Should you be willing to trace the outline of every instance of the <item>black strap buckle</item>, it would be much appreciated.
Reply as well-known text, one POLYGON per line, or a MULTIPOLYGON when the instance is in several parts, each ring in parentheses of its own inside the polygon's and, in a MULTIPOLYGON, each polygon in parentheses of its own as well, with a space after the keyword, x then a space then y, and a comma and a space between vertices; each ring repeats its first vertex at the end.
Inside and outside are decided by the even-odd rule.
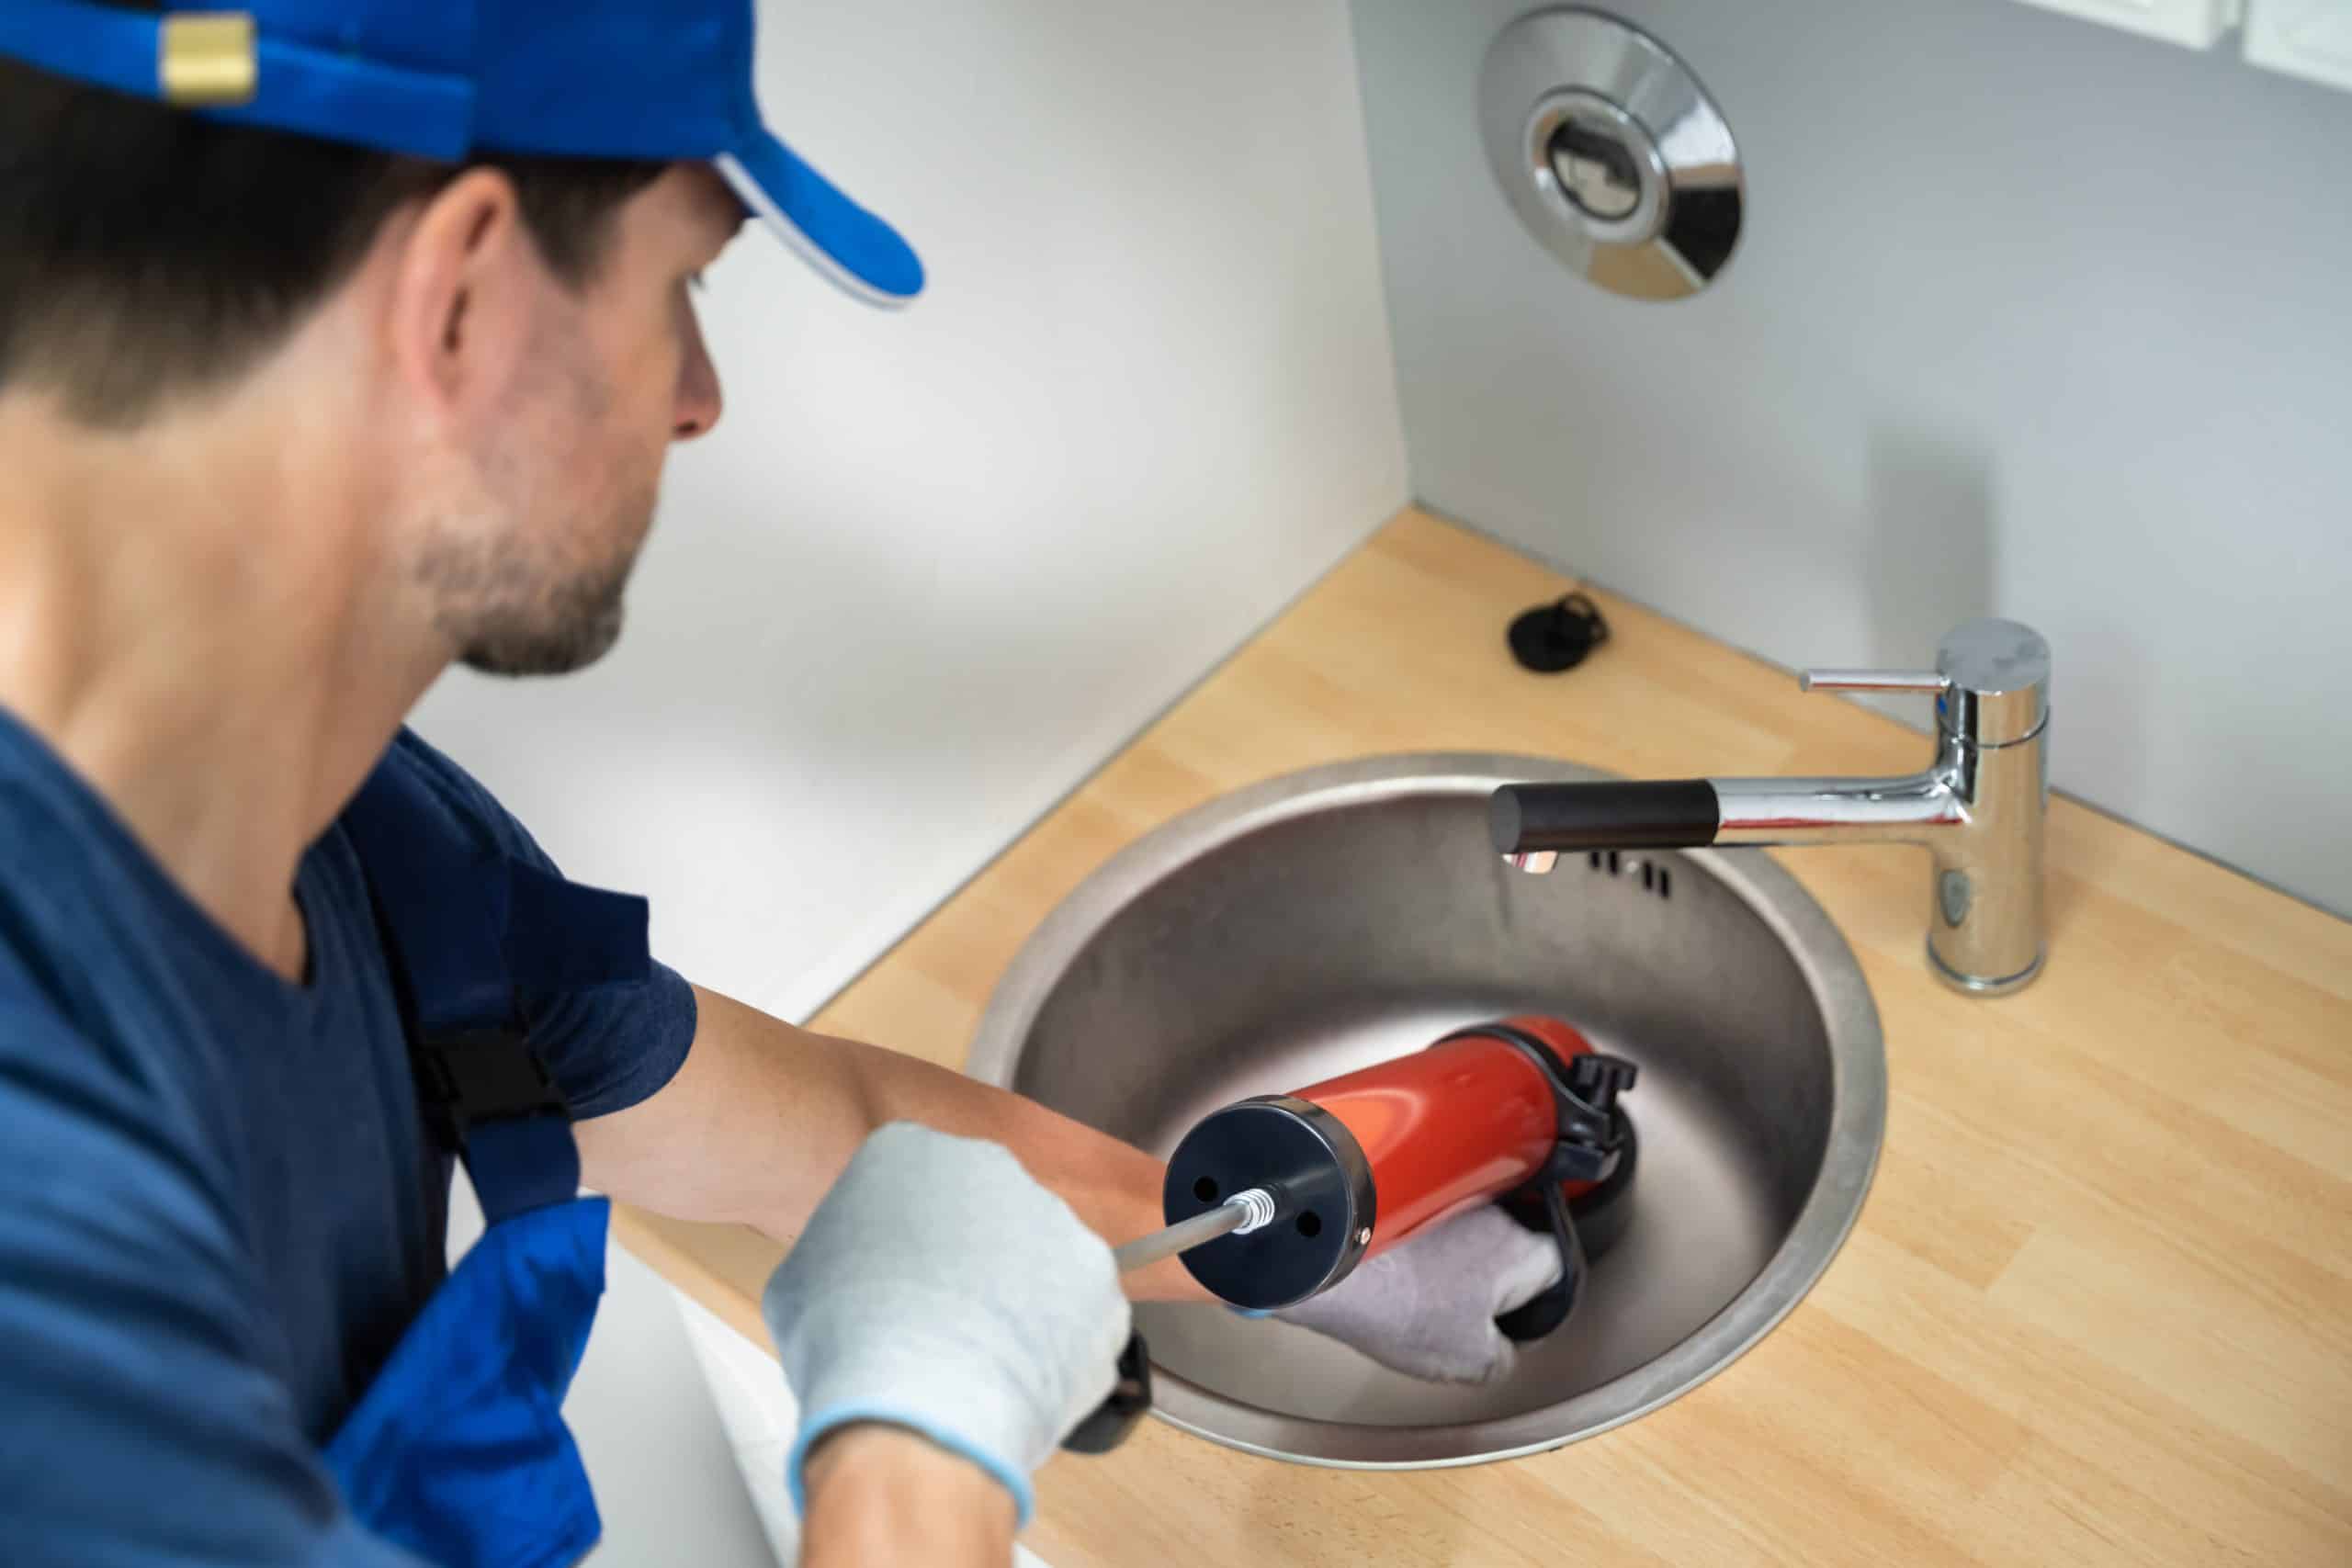
POLYGON ((514 1117, 550 1114, 569 1119, 568 1107, 535 1048, 521 1032, 504 1026, 442 1031, 420 1040, 413 1055, 423 1104, 438 1134, 452 1146, 461 1142, 471 1125, 514 1117))

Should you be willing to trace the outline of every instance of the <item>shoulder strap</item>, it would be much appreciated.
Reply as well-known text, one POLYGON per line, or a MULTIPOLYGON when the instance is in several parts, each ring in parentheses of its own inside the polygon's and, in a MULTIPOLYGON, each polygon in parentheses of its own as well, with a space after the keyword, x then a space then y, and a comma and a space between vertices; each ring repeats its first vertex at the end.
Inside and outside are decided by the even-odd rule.
POLYGON ((524 988, 544 995, 645 978, 650 969, 644 899, 580 886, 478 842, 416 770, 394 753, 379 762, 341 818, 357 852, 385 939, 427 1122, 462 1155, 489 1221, 576 1196, 580 1171, 566 1103, 528 1036, 519 996, 524 988))

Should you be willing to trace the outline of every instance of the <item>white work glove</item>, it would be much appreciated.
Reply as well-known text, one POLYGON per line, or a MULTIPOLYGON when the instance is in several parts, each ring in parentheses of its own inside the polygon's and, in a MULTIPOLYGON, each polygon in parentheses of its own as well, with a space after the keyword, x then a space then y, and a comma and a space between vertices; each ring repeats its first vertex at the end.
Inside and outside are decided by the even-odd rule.
POLYGON ((1362 1265, 1336 1286, 1273 1316, 1328 1335, 1394 1370, 1430 1381, 1469 1383, 1490 1382, 1506 1375, 1516 1365, 1517 1347, 1496 1327, 1495 1318, 1525 1303, 1558 1280, 1563 1269, 1557 1242, 1550 1234, 1529 1231, 1491 1203, 1426 1229, 1362 1265))
POLYGON ((794 1506, 805 1513, 804 1459, 819 1438, 847 1423, 881 1422, 909 1428, 979 1465, 1012 1492, 1024 1525, 1035 1506, 1030 1475, 1114 1387, 1116 1360, 1130 1334, 1130 1315, 1110 1248, 1001 1147, 897 1122, 876 1131, 854 1156, 765 1288, 762 1305, 785 1375, 801 1404, 802 1425, 786 1468, 794 1506))

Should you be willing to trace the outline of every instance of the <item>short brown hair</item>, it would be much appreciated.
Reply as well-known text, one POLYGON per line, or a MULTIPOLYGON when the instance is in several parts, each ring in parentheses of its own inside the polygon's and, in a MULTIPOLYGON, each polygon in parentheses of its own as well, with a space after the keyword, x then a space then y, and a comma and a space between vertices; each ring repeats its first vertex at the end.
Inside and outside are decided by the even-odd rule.
MULTIPOLYGON (((416 160, 317 139, 219 122, 160 104, 56 78, 11 60, 0 59, 0 389, 37 386, 56 391, 70 417, 101 428, 135 428, 168 396, 230 381, 277 344, 356 265, 387 217, 405 201, 431 194, 468 166, 416 160)), ((473 162, 502 169, 514 183, 526 228, 552 271, 576 288, 594 274, 618 208, 668 166, 659 162, 487 155, 473 162)), ((153 9, 159 0, 116 0, 130 8, 153 9)))

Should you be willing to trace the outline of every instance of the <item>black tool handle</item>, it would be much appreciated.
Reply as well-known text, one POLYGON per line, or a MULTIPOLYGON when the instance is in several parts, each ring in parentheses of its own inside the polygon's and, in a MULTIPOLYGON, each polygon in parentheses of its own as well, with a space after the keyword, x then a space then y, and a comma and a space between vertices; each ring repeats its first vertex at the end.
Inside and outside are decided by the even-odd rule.
POLYGON ((1498 787, 1490 797, 1489 824, 1494 846, 1498 854, 1699 847, 1713 843, 1720 823, 1720 800, 1710 780, 1510 784, 1498 787))
POLYGON ((1118 1381, 1110 1394, 1063 1439, 1062 1448, 1069 1451, 1091 1455, 1105 1453, 1120 1445, 1150 1407, 1150 1367, 1147 1345, 1139 1333, 1132 1333, 1117 1364, 1118 1381))

